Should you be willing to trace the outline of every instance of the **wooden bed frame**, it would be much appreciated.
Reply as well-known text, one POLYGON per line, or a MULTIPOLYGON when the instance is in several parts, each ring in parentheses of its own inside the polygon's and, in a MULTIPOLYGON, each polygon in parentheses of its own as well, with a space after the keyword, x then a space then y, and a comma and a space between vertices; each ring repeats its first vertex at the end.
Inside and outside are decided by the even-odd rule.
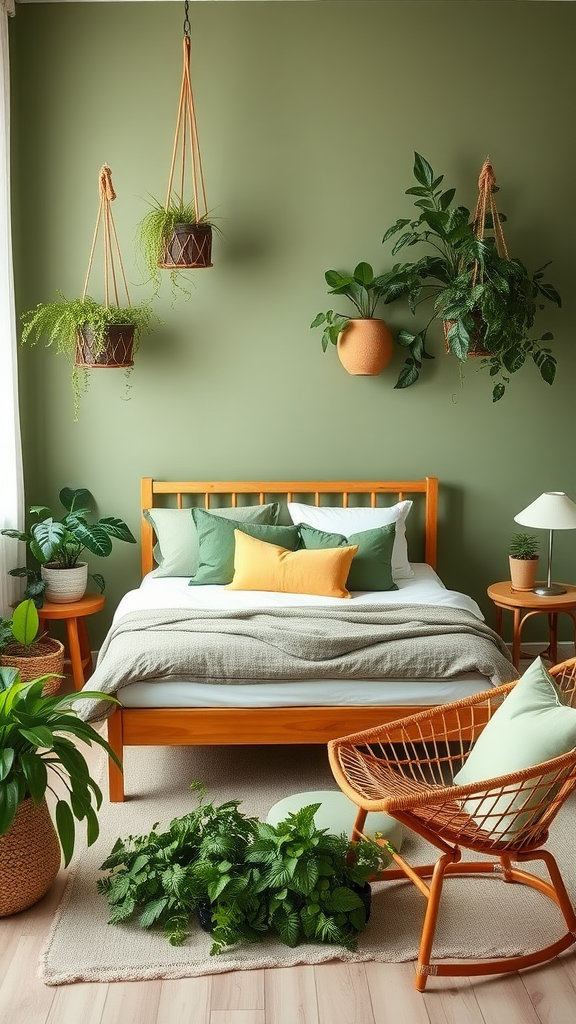
MULTIPOLYGON (((318 744, 415 713, 420 708, 395 706, 308 706, 303 707, 221 708, 117 708, 108 719, 108 741, 121 761, 126 746, 141 745, 318 744)), ((361 504, 375 507, 411 498, 416 503, 409 519, 423 523, 423 559, 435 569, 437 550, 438 481, 434 476, 417 481, 298 481, 166 482, 144 477, 141 487, 141 509, 170 505, 179 509, 195 503, 205 508, 226 506, 231 507, 250 502, 237 501, 246 498, 262 504, 269 500, 302 501, 316 505, 331 504, 345 507, 361 504), (379 501, 381 495, 392 496, 393 500, 379 501)), ((152 527, 142 516, 142 575, 154 569, 154 535, 152 527)), ((115 802, 124 800, 123 774, 109 759, 109 784, 110 800, 115 802)))

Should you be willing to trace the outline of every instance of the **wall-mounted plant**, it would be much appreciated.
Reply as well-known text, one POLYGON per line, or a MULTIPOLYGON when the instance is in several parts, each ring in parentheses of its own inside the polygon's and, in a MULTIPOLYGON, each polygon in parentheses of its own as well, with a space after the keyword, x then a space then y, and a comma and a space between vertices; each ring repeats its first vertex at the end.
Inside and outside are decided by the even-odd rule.
POLYGON ((404 296, 414 314, 422 303, 432 302, 432 313, 425 326, 416 332, 401 331, 396 340, 410 352, 395 384, 398 389, 408 387, 418 380, 424 359, 434 358, 426 348, 428 328, 435 319, 443 321, 446 350, 463 363, 472 354, 484 355, 482 365, 491 377, 493 402, 502 399, 512 374, 518 372, 530 357, 546 383, 553 384, 557 361, 547 343, 554 337, 549 331, 536 338, 531 335, 536 316, 546 300, 561 306, 560 297, 554 286, 544 280, 545 265, 531 275, 520 259, 508 257, 501 226, 505 218, 497 212, 493 200, 496 185, 491 164, 487 161, 482 169, 479 182, 479 199, 474 218, 464 206, 454 206, 455 188, 442 189, 443 175, 437 176, 425 158, 416 152, 413 174, 417 184, 407 189, 420 213, 415 219, 401 218, 385 232, 383 243, 397 235, 392 251, 393 255, 408 247, 427 245, 429 252, 412 262, 396 264, 387 279, 387 303, 404 296))
POLYGON ((329 294, 345 296, 355 309, 357 314, 348 315, 330 310, 318 313, 310 328, 323 327, 322 346, 324 353, 330 344, 336 345, 340 360, 349 373, 356 375, 378 375, 385 367, 393 355, 393 338, 385 321, 374 316, 380 300, 388 296, 388 274, 375 277, 372 265, 362 261, 356 267, 352 274, 343 274, 335 270, 325 272, 325 279, 330 289, 329 294))
POLYGON ((89 383, 89 370, 100 368, 122 368, 129 371, 142 334, 149 330, 154 316, 150 304, 131 305, 110 204, 116 196, 112 184, 110 168, 104 165, 99 172, 100 201, 95 230, 83 292, 80 298, 68 299, 59 291, 57 301, 42 303, 22 314, 23 329, 22 343, 43 341, 46 345, 67 356, 72 366, 72 383, 74 398, 74 420, 78 419, 80 400, 89 383), (102 223, 104 227, 104 302, 95 301, 87 292, 97 237, 102 223), (117 278, 121 272, 126 295, 126 302, 120 306, 117 278))

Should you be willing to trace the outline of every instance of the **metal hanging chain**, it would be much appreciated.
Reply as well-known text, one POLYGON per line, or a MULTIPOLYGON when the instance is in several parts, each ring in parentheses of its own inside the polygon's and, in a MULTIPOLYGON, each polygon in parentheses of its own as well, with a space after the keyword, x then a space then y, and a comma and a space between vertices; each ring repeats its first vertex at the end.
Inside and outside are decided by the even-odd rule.
POLYGON ((184 7, 184 15, 183 32, 185 37, 190 38, 190 33, 191 27, 189 17, 189 0, 185 0, 184 7))
POLYGON ((99 173, 99 184, 100 200, 96 223, 89 259, 87 272, 82 297, 83 301, 86 297, 97 238, 101 221, 103 221, 104 241, 104 269, 105 303, 107 309, 110 304, 110 276, 112 279, 112 285, 116 307, 120 306, 116 275, 114 251, 114 247, 119 264, 127 300, 127 306, 131 305, 129 293, 117 235, 110 204, 116 197, 112 182, 111 171, 107 165, 103 165, 99 173))

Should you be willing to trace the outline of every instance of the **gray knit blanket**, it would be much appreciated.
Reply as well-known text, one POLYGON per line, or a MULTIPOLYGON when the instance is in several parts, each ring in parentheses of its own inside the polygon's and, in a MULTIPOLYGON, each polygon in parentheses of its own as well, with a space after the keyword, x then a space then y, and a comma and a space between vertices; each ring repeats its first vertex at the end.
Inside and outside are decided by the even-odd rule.
MULTIPOLYGON (((473 614, 460 609, 423 605, 351 606, 341 607, 290 607, 223 611, 149 610, 124 615, 109 631, 86 689, 120 695, 124 685, 142 681, 158 683, 158 706, 162 706, 161 682, 186 679, 208 683, 267 683, 277 681, 315 679, 450 679, 471 671, 483 674, 494 686, 518 678, 507 648, 499 636, 473 614)), ((115 705, 92 698, 80 701, 77 710, 86 721, 107 717, 115 705)))

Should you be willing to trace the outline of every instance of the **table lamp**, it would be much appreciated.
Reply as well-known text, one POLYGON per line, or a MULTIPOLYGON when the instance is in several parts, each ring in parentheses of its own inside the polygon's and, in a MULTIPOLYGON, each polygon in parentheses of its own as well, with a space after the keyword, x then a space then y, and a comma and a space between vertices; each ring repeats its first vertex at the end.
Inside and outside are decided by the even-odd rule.
POLYGON ((534 589, 535 593, 542 596, 551 596, 566 593, 566 588, 551 582, 551 571, 554 530, 576 529, 576 504, 563 492, 545 492, 523 510, 514 517, 514 521, 522 525, 539 529, 549 530, 547 579, 546 584, 537 583, 534 589))

